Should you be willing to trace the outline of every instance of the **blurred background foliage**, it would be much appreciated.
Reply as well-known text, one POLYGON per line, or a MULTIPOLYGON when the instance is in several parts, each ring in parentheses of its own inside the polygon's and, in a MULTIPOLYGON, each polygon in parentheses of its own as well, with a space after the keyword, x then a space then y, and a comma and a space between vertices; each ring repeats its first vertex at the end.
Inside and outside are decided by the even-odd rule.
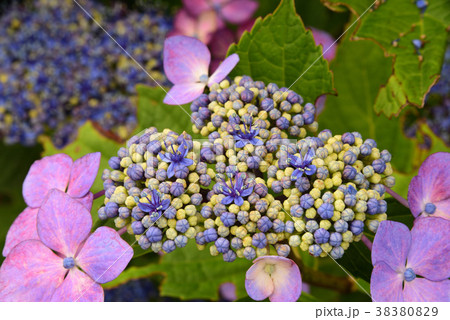
MULTIPOLYGON (((327 96, 322 113, 318 116, 320 129, 330 128, 334 134, 357 130, 366 138, 374 138, 380 147, 392 153, 397 184, 394 190, 405 198, 409 182, 426 156, 438 151, 449 151, 449 65, 448 34, 450 5, 448 1, 430 1, 429 12, 421 13, 412 0, 400 0, 380 1, 360 19, 355 21, 373 1, 295 0, 295 7, 305 26, 325 30, 336 40, 349 28, 338 42, 336 56, 328 65, 332 73, 334 90, 324 90, 332 95, 327 96), (391 15, 402 10, 412 13, 408 22, 391 15), (398 20, 391 31, 378 32, 380 26, 398 20), (414 47, 411 40, 421 39, 421 48, 414 47), (432 89, 434 82, 439 83, 432 89)), ((245 271, 251 264, 247 261, 238 261, 228 264, 191 245, 167 256, 159 257, 152 253, 137 252, 128 269, 116 280, 106 285, 106 301, 220 300, 225 298, 219 293, 219 284, 232 281, 236 286, 236 297, 241 301, 248 300, 243 286, 245 271)), ((100 131, 89 121, 80 127, 76 140, 60 150, 55 147, 50 136, 43 136, 35 146, 27 147, 18 144, 10 145, 0 142, 0 163, 2 170, 0 177, 0 247, 3 248, 6 232, 15 218, 25 207, 21 193, 22 183, 30 165, 42 156, 64 152, 76 159, 89 152, 102 151, 102 160, 98 178, 92 189, 93 193, 102 190, 101 171, 124 141, 100 131)), ((351 247, 340 262, 359 282, 347 292, 312 285, 306 293, 302 294, 301 301, 370 301, 364 290, 368 291, 371 271, 370 252, 363 244, 359 243, 351 247)), ((159 88, 138 85, 136 91, 137 122, 134 134, 152 125, 162 130, 168 127, 175 131, 192 131, 189 116, 174 107, 161 104, 165 93, 159 88)), ((182 6, 181 0, 161 1, 97 0, 108 7, 120 2, 131 10, 141 10, 154 6, 162 8, 167 16, 174 16, 182 6)), ((316 260, 301 253, 305 267, 346 279, 346 272, 329 259, 316 260)), ((412 215, 394 201, 389 201, 388 218, 408 224, 412 224, 412 215)), ((265 17, 276 9, 280 2, 271 0, 259 0, 259 6, 254 17, 265 17)), ((26 5, 27 1, 3 0, 0 6, 0 13, 4 14, 12 2, 26 5)), ((93 208, 94 221, 98 220, 96 212, 101 200, 97 200, 93 208)), ((189 106, 182 107, 189 113, 189 106)), ((6 35, 0 30, 0 38, 6 35)))

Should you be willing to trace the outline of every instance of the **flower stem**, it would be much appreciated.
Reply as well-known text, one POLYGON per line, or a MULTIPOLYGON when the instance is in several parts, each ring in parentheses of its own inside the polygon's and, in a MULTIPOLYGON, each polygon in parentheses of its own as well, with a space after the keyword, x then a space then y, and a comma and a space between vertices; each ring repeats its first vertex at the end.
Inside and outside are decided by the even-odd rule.
POLYGON ((361 239, 362 242, 367 246, 370 251, 372 250, 372 243, 364 234, 361 239))
POLYGON ((345 277, 332 275, 316 270, 304 265, 300 257, 296 255, 290 255, 290 258, 295 262, 296 262, 300 269, 302 278, 303 281, 311 285, 331 289, 343 294, 353 292, 356 290, 356 284, 352 281, 350 277, 345 277))
POLYGON ((389 194, 400 203, 406 207, 406 208, 410 208, 409 207, 407 200, 402 197, 391 189, 387 187, 386 186, 386 190, 388 194, 389 194))
POLYGON ((105 195, 105 190, 101 190, 103 191, 100 191, 94 194, 93 198, 94 200, 104 195, 105 195))
POLYGON ((127 230, 127 227, 126 226, 122 228, 117 231, 120 236, 124 234, 127 230))

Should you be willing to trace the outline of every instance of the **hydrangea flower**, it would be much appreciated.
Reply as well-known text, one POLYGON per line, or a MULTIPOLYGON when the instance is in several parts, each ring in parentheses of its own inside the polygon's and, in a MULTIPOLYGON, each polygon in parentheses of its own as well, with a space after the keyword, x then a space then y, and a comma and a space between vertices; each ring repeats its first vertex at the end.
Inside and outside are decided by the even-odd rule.
POLYGON ((220 186, 222 192, 226 197, 222 199, 221 203, 226 205, 231 204, 233 201, 235 205, 240 206, 244 203, 243 197, 249 196, 253 191, 253 187, 249 187, 244 184, 244 179, 241 175, 237 175, 235 179, 235 183, 230 182, 231 187, 227 185, 224 180, 220 186))
POLYGON ((441 217, 450 220, 450 181, 448 174, 450 171, 450 153, 444 152, 439 152, 429 156, 422 164, 420 168, 417 176, 413 177, 409 186, 408 195, 408 201, 411 212, 416 217, 421 216, 428 216, 441 217))
POLYGON ((161 199, 161 197, 157 190, 153 189, 152 191, 151 189, 151 199, 145 198, 150 202, 146 203, 140 202, 139 201, 138 206, 143 212, 150 213, 151 218, 156 218, 155 220, 161 216, 162 212, 166 210, 170 205, 170 200, 168 199, 161 199))
POLYGON ((171 105, 185 104, 194 100, 200 96, 207 85, 210 86, 215 83, 218 83, 224 79, 236 65, 239 61, 238 55, 234 54, 225 59, 211 76, 208 76, 208 70, 211 59, 211 55, 206 45, 199 40, 194 38, 183 36, 173 36, 166 40, 164 46, 164 69, 167 77, 174 85, 170 90, 164 99, 164 103, 171 105))
POLYGON ((250 125, 244 124, 244 129, 238 128, 240 129, 233 132, 233 136, 235 137, 236 143, 236 147, 238 148, 242 148, 246 146, 247 144, 251 144, 255 146, 259 146, 264 144, 262 140, 255 137, 259 134, 259 129, 257 128, 252 128, 251 123, 250 125))
POLYGON ((301 154, 297 157, 288 153, 288 162, 291 166, 295 168, 295 169, 291 176, 293 180, 296 180, 303 176, 303 172, 307 175, 313 175, 316 171, 316 166, 312 164, 312 161, 314 157, 314 150, 310 147, 307 152, 302 158, 301 154))
POLYGON ((197 16, 206 11, 214 10, 218 14, 219 18, 233 24, 240 24, 245 22, 251 18, 258 7, 258 2, 251 0, 183 0, 183 3, 185 7, 192 15, 197 16))
POLYGON ((448 266, 450 255, 450 248, 448 236, 448 231, 450 227, 450 221, 439 218, 431 217, 417 219, 411 231, 403 224, 391 221, 385 221, 381 222, 374 240, 372 250, 372 262, 374 266, 371 278, 371 292, 373 300, 378 302, 385 301, 408 301, 412 302, 429 301, 450 301, 450 279, 450 272, 448 266))
POLYGON ((114 279, 122 272, 133 256, 133 250, 113 229, 106 227, 100 227, 94 233, 90 234, 92 223, 90 212, 80 203, 61 191, 53 189, 48 194, 37 215, 37 231, 40 238, 22 242, 13 248, 0 268, 0 301, 103 301, 104 295, 101 285, 114 279))
POLYGON ((13 223, 7 234, 5 246, 2 254, 6 257, 14 246, 23 241, 33 239, 38 239, 38 235, 36 229, 36 218, 39 208, 42 204, 47 194, 53 189, 61 190, 82 204, 90 211, 92 206, 93 194, 89 191, 96 177, 99 167, 101 154, 99 152, 88 154, 78 159, 74 162, 67 154, 59 154, 48 156, 36 161, 32 164, 23 184, 23 196, 25 201, 28 206, 16 219, 13 223))
POLYGON ((191 166, 195 162, 191 159, 186 158, 187 153, 188 155, 189 149, 186 140, 183 139, 182 143, 181 143, 176 151, 174 149, 172 144, 171 146, 172 152, 159 153, 161 160, 170 164, 167 170, 167 177, 170 178, 174 176, 176 172, 183 169, 183 168, 191 166))
POLYGON ((245 287, 248 294, 252 299, 259 301, 268 298, 272 302, 293 302, 298 300, 301 294, 302 288, 302 283, 300 271, 297 265, 291 260, 287 258, 278 256, 263 256, 254 260, 252 265, 246 273, 245 287))

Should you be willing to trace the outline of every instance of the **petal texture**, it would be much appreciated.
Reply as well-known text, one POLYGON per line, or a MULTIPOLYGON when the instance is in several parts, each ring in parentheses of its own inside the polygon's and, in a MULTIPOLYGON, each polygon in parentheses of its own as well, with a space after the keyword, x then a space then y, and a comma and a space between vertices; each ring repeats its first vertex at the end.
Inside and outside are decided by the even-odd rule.
POLYGON ((84 197, 80 198, 75 198, 75 200, 77 200, 79 202, 90 212, 92 208, 93 202, 93 196, 92 192, 88 192, 84 197))
POLYGON ((410 282, 405 282, 404 295, 405 301, 412 302, 450 302, 450 280, 445 280, 436 282, 423 278, 417 278, 410 282))
POLYGON ((404 301, 402 289, 403 278, 402 274, 397 273, 388 266, 388 265, 383 262, 380 262, 375 265, 371 275, 370 288, 373 302, 402 302, 404 301))
POLYGON ((116 231, 108 227, 100 227, 88 238, 76 259, 77 263, 95 282, 102 283, 108 282, 116 278, 125 268, 127 266, 133 255, 133 250, 130 245, 123 240, 116 231))
POLYGON ((379 226, 373 243, 372 252, 372 264, 375 265, 382 261, 389 265, 393 270, 403 272, 405 268, 406 259, 408 254, 411 242, 411 235, 407 226, 399 222, 387 221, 382 221, 379 226))
POLYGON ((163 102, 169 105, 180 105, 185 104, 191 102, 201 95, 204 91, 205 85, 201 83, 191 83, 189 84, 178 84, 172 87, 165 97, 163 102))
POLYGON ((237 64, 239 61, 239 56, 235 53, 226 58, 219 66, 216 71, 212 74, 208 81, 208 86, 209 86, 215 83, 220 83, 231 71, 237 64))
POLYGON ((84 196, 88 193, 94 182, 97 175, 100 163, 101 153, 99 152, 88 154, 76 160, 73 165, 72 168, 67 192, 70 196, 79 198, 84 196))
POLYGON ((27 207, 15 220, 8 231, 6 238, 5 245, 3 252, 3 256, 7 256, 12 249, 18 244, 23 241, 28 240, 39 240, 36 223, 37 223, 37 214, 39 209, 35 209, 27 207))
POLYGON ((95 282, 86 274, 75 267, 71 269, 61 285, 56 289, 52 297, 51 301, 56 302, 104 302, 104 293, 103 289, 99 284, 95 282))
POLYGON ((417 176, 413 177, 409 185, 408 190, 408 195, 407 197, 409 206, 411 211, 414 216, 414 217, 418 217, 423 211, 425 207, 425 204, 423 198, 422 184, 422 180, 420 176, 417 176))
POLYGON ((43 159, 35 161, 32 165, 23 183, 23 197, 28 206, 36 208, 40 206, 45 198, 45 196, 52 188, 65 191, 69 181, 72 164, 72 160, 67 154, 56 154, 56 155, 45 157, 43 159))
POLYGON ((79 202, 73 199, 65 193, 55 189, 50 191, 37 216, 37 228, 39 236, 42 242, 50 248, 68 257, 73 257, 77 251, 80 244, 87 238, 92 226, 92 219, 88 210, 79 202))
POLYGON ((199 81, 201 75, 208 75, 208 69, 211 57, 208 49, 204 43, 197 39, 185 36, 174 36, 165 40, 164 49, 164 70, 167 77, 173 84, 179 84, 194 83, 199 81))
MULTIPOLYGON (((431 155, 424 161, 419 169, 418 177, 420 177, 421 183, 421 187, 420 191, 413 190, 409 189, 408 196, 408 201, 410 196, 410 192, 412 192, 411 196, 415 196, 412 200, 414 205, 416 204, 422 204, 421 210, 423 211, 425 204, 430 203, 435 205, 440 202, 443 202, 434 214, 444 217, 449 218, 450 213, 444 209, 450 207, 450 179, 448 179, 448 172, 450 172, 450 153, 444 152, 439 152, 431 155)), ((414 207, 415 215, 418 209, 414 206, 414 207)))
POLYGON ((450 228, 450 221, 441 218, 429 217, 422 217, 417 219, 411 231, 412 241, 410 252, 408 256, 407 266, 413 269, 415 273, 424 277, 430 280, 442 280, 450 277, 450 268, 448 267, 450 259, 450 243, 448 235, 450 228))
POLYGON ((37 240, 29 240, 20 243, 12 250, 3 263, 0 269, 0 301, 28 302, 41 301, 49 301, 55 290, 62 282, 67 271, 63 266, 62 259, 56 255, 41 242, 37 240))
POLYGON ((253 261, 253 265, 249 268, 246 274, 245 285, 246 290, 248 294, 253 300, 260 301, 265 299, 269 297, 273 293, 274 289, 273 282, 269 274, 264 271, 265 265, 264 261, 257 261, 259 258, 253 261))
POLYGON ((292 260, 282 257, 274 257, 283 259, 278 259, 274 272, 271 276, 274 284, 274 291, 269 298, 270 301, 275 302, 294 302, 298 300, 301 294, 302 288, 302 283, 300 271, 297 265, 292 260))

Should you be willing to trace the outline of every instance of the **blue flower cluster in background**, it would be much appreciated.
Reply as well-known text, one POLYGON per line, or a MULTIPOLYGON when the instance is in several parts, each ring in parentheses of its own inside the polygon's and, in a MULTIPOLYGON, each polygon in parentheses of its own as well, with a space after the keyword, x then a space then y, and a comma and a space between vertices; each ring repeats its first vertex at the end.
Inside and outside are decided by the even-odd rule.
MULTIPOLYGON (((110 131, 121 138, 126 138, 137 122, 133 97, 136 83, 155 84, 131 59, 127 58, 121 48, 77 6, 71 1, 36 0, 33 4, 13 4, 0 18, 0 139, 9 144, 34 145, 40 134, 50 134, 56 147, 62 147, 75 138, 79 126, 89 119, 96 122, 102 131, 110 131)), ((171 26, 171 20, 161 12, 153 8, 143 12, 128 11, 124 6, 105 7, 92 1, 79 1, 82 6, 107 30, 118 43, 146 69, 155 80, 163 84, 167 83, 162 71, 162 50, 165 37, 171 26)))

